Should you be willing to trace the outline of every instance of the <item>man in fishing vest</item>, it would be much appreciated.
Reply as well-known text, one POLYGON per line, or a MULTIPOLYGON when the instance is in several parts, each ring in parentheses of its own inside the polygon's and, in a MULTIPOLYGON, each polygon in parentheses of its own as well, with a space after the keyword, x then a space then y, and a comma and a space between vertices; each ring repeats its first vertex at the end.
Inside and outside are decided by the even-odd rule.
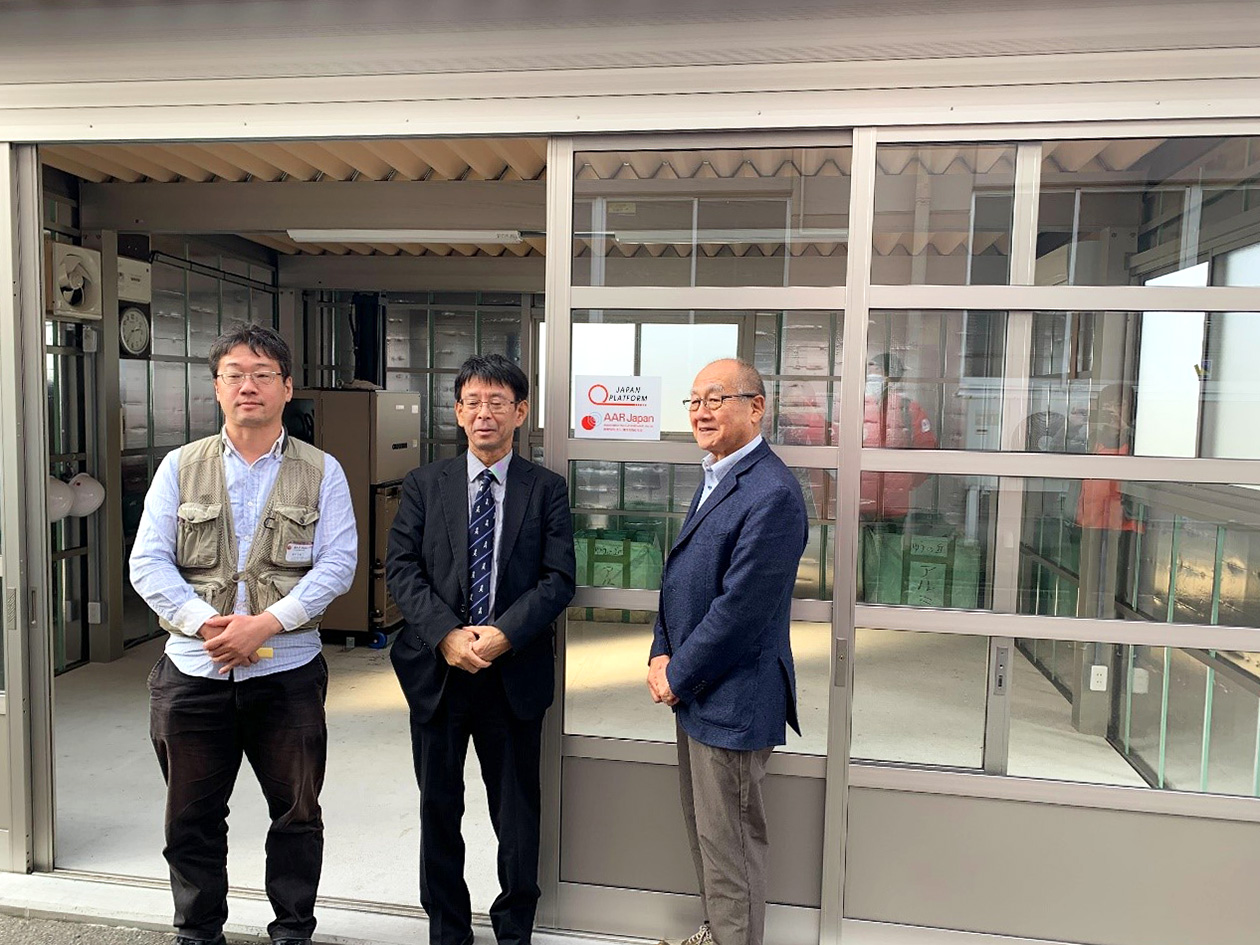
POLYGON ((150 734, 167 787, 165 839, 174 903, 175 945, 222 945, 227 909, 227 804, 243 756, 250 760, 272 815, 266 842, 266 890, 277 918, 267 928, 275 945, 309 945, 315 925, 313 910, 322 863, 323 827, 319 796, 324 777, 327 742, 324 708, 328 677, 317 628, 326 606, 350 587, 357 559, 357 534, 346 477, 336 459, 284 433, 281 413, 292 395, 291 352, 278 332, 256 325, 239 325, 217 339, 208 357, 216 396, 225 418, 221 432, 172 451, 162 461, 151 484, 130 561, 131 583, 169 633, 164 654, 150 674, 150 734))

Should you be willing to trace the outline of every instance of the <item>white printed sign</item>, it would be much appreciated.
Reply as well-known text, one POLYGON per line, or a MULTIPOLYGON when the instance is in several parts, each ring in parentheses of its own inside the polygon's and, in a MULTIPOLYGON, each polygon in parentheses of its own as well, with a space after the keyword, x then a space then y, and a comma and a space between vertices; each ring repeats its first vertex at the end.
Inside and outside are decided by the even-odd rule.
POLYGON ((593 375, 575 377, 575 436, 579 438, 642 440, 659 440, 661 425, 661 377, 646 377, 593 375))

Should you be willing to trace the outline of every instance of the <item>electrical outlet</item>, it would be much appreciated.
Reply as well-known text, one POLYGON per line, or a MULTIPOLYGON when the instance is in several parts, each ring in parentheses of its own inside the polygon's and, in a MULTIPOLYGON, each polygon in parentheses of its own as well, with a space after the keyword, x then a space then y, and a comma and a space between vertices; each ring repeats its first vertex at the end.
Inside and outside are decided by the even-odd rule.
POLYGON ((1095 664, 1091 666, 1090 681, 1090 690, 1098 692, 1106 691, 1107 687, 1108 670, 1106 665, 1100 664, 1095 664))
POLYGON ((103 622, 102 617, 102 607, 100 602, 96 601, 89 601, 87 605, 88 621, 91 624, 100 624, 103 622))

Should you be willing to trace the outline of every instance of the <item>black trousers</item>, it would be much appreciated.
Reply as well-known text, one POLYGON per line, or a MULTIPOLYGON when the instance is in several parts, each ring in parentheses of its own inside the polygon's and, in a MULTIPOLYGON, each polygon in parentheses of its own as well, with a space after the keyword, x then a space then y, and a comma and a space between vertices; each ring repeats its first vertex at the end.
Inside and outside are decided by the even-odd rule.
POLYGON ((421 796, 420 823, 420 900, 429 917, 431 945, 464 945, 472 935, 469 893, 464 878, 465 847, 460 827, 464 809, 464 768, 470 736, 480 764, 487 793, 490 816, 498 842, 497 866, 501 892, 489 911, 499 945, 529 945, 540 891, 537 882, 539 848, 541 719, 520 720, 513 715, 496 668, 472 674, 452 669, 437 713, 426 723, 412 718, 413 757, 421 796))
POLYGON ((221 681, 185 675, 164 655, 150 674, 150 734, 167 787, 164 855, 169 865, 177 932, 193 938, 214 939, 227 919, 227 808, 243 756, 249 760, 263 791, 272 821, 265 844, 266 861, 265 888, 277 918, 267 927, 272 938, 309 938, 316 924, 313 912, 322 863, 323 827, 319 797, 325 775, 327 736, 324 709, 327 687, 327 666, 322 655, 302 667, 242 681, 221 681))

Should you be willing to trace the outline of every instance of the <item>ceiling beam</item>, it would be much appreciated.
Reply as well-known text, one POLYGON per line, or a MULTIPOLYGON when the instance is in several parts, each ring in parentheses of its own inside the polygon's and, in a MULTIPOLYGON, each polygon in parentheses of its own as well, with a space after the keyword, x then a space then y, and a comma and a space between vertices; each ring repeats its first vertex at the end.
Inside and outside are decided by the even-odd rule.
POLYGON ((283 256, 278 261, 278 283, 283 288, 376 291, 470 290, 543 291, 546 260, 542 257, 435 256, 400 256, 283 256))
POLYGON ((544 182, 410 181, 359 181, 352 184, 289 182, 133 184, 83 184, 80 199, 81 227, 86 230, 116 229, 160 233, 240 233, 284 231, 290 229, 481 229, 543 231, 546 223, 544 182))

